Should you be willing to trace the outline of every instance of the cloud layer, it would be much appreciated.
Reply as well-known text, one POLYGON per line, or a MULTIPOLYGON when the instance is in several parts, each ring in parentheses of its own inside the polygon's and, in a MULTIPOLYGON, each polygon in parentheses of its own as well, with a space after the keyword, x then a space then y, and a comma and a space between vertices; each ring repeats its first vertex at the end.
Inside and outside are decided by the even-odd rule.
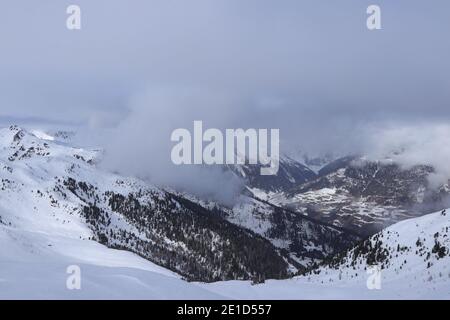
MULTIPOLYGON (((211 128, 279 128, 284 152, 299 149, 312 153, 333 152, 340 154, 392 148, 391 143, 400 145, 409 142, 414 150, 408 158, 444 165, 448 153, 440 152, 447 141, 445 127, 450 119, 450 46, 446 33, 450 28, 450 3, 445 0, 429 2, 424 0, 376 1, 382 11, 382 31, 369 31, 366 27, 366 8, 374 1, 358 0, 255 1, 219 0, 168 1, 164 0, 78 0, 82 13, 82 30, 73 32, 65 29, 66 7, 74 1, 48 0, 36 2, 19 0, 2 5, 0 13, 0 37, 2 41, 2 58, 0 62, 0 117, 31 119, 38 117, 42 119, 69 122, 96 130, 107 128, 113 132, 114 139, 108 141, 108 166, 168 183, 179 183, 183 188, 209 192, 217 180, 229 181, 216 173, 187 175, 173 170, 167 160, 170 153, 170 131, 177 127, 190 127, 193 120, 202 120, 211 128), (426 158, 426 154, 434 154, 439 160, 426 158)), ((236 184, 230 180, 230 188, 220 188, 220 193, 234 194, 236 184)))

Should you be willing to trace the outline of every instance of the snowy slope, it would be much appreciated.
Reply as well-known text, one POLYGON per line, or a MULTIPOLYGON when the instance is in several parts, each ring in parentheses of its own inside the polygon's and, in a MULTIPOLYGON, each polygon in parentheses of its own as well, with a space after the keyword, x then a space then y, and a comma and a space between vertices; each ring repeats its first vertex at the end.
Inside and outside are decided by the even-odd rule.
POLYGON ((93 241, 82 240, 67 235, 55 234, 48 228, 45 232, 37 231, 20 231, 0 224, 0 299, 182 299, 188 297, 199 299, 209 299, 222 297, 197 286, 183 281, 181 277, 142 258, 130 252, 110 249, 93 241), (66 282, 69 276, 67 268, 74 265, 78 266, 81 271, 81 290, 67 290, 66 282))
POLYGON ((288 276, 289 265, 278 251, 269 241, 253 232, 231 223, 224 218, 220 210, 209 210, 187 199, 151 185, 143 181, 106 172, 97 166, 99 151, 76 148, 42 133, 33 134, 16 126, 0 129, 0 222, 18 230, 34 230, 78 238, 95 240, 112 248, 130 250, 151 261, 177 272, 191 280, 214 281, 226 279, 250 279, 254 277, 281 278, 288 276))
MULTIPOLYGON (((0 129, 0 298, 6 299, 17 298, 134 298, 147 298, 164 299, 169 297, 180 298, 190 295, 200 298, 216 297, 215 295, 188 284, 178 275, 152 263, 130 252, 110 249, 92 240, 94 234, 77 212, 80 199, 58 197, 55 187, 55 177, 65 175, 78 169, 74 163, 83 166, 86 175, 91 175, 100 182, 106 177, 93 171, 87 163, 96 157, 96 153, 55 143, 49 136, 42 135, 36 136, 16 127, 0 129), (79 265, 82 271, 82 291, 71 291, 66 288, 66 270, 69 265, 79 265)), ((114 186, 112 180, 107 182, 114 186)))
POLYGON ((52 241, 61 240, 45 236, 32 247, 18 241, 22 235, 11 235, 6 227, 0 228, 1 241, 6 244, 9 252, 3 250, 0 257, 2 274, 0 278, 0 298, 57 298, 62 299, 101 298, 174 299, 178 298, 207 299, 227 298, 236 299, 450 299, 450 257, 448 253, 450 248, 449 238, 450 218, 438 212, 423 217, 407 220, 392 226, 368 240, 374 249, 382 238, 383 244, 379 247, 388 251, 392 258, 379 260, 378 263, 385 266, 381 273, 381 286, 379 290, 369 290, 367 286, 368 275, 365 269, 368 265, 367 260, 371 252, 380 252, 370 250, 363 254, 356 254, 356 263, 352 266, 353 256, 367 245, 362 245, 348 252, 345 256, 335 260, 331 266, 322 266, 314 272, 288 280, 268 280, 264 284, 252 285, 247 281, 228 281, 209 284, 184 282, 171 273, 156 266, 129 253, 108 249, 93 242, 79 241, 73 240, 70 246, 64 245, 65 252, 56 252, 45 246, 48 240, 52 241), (65 270, 68 264, 80 264, 83 274, 81 291, 70 291, 65 288, 66 275, 65 270), (437 241, 447 254, 439 259, 439 251, 432 253, 437 241), (422 244, 417 246, 419 238, 422 244))
POLYGON ((372 266, 379 266, 381 277, 381 285, 380 296, 384 294, 389 297, 450 298, 450 218, 449 209, 420 217, 403 221, 389 227, 366 240, 345 254, 335 257, 329 265, 321 268, 318 276, 313 277, 315 282, 333 283, 337 285, 356 286, 367 279, 367 270, 372 266))
POLYGON ((450 299, 450 208, 443 213, 438 212, 421 217, 402 221, 378 233, 346 253, 333 259, 332 263, 323 265, 307 274, 289 280, 275 281, 270 280, 264 284, 253 286, 248 283, 232 281, 203 286, 209 290, 231 297, 243 299, 259 298, 264 299, 423 299, 450 299), (380 268, 380 287, 367 286, 367 282, 372 283, 375 264, 380 268))

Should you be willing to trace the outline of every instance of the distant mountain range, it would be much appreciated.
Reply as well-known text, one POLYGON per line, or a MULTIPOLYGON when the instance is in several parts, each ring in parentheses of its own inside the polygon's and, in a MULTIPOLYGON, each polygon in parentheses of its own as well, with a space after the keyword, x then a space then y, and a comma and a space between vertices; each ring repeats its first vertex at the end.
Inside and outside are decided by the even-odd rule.
MULTIPOLYGON (((272 204, 328 224, 347 229, 352 231, 363 237, 367 237, 396 222, 448 207, 450 192, 448 183, 437 188, 430 187, 428 176, 434 173, 434 169, 429 165, 418 164, 407 169, 390 160, 371 161, 361 156, 347 156, 330 162, 313 175, 300 164, 295 162, 289 166, 283 166, 289 171, 271 179, 277 179, 277 185, 282 186, 274 190, 269 180, 264 183, 255 184, 253 178, 247 178, 247 187, 255 197, 262 199, 272 204), (289 176, 296 176, 298 183, 292 186, 289 176)), ((290 165, 293 160, 289 159, 290 165)))

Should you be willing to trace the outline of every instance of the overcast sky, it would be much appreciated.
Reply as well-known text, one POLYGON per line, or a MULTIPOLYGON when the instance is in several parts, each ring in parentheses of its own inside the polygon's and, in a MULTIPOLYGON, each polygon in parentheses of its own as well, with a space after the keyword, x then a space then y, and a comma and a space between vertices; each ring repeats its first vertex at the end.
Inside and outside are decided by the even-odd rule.
POLYGON ((421 1, 411 0, 384 1, 380 0, 310 0, 269 0, 160 0, 50 0, 30 1, 2 1, 0 8, 0 116, 4 119, 42 119, 87 125, 94 129, 105 127, 116 128, 115 134, 121 137, 121 144, 115 146, 117 155, 126 144, 131 154, 138 153, 133 148, 149 141, 148 137, 168 143, 167 133, 179 126, 189 127, 193 120, 204 120, 206 126, 227 128, 244 127, 280 128, 281 138, 289 148, 300 148, 314 152, 333 149, 343 152, 359 151, 375 138, 377 130, 392 132, 392 128, 409 128, 411 134, 422 128, 445 126, 450 119, 450 4, 448 0, 421 1), (66 9, 69 4, 78 4, 82 11, 82 31, 66 30, 66 9), (371 3, 381 6, 382 30, 370 31, 366 28, 366 9, 371 3))

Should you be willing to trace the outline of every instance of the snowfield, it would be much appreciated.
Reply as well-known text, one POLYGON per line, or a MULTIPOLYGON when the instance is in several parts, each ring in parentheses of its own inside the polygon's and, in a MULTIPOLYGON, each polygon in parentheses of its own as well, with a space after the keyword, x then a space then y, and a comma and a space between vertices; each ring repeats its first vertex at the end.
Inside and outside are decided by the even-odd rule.
POLYGON ((410 299, 450 299, 450 209, 447 210, 400 222, 375 235, 364 243, 349 252, 332 267, 326 266, 318 268, 315 272, 289 280, 276 281, 270 280, 260 285, 252 285, 236 281, 202 285, 206 289, 231 297, 239 299, 410 299), (370 242, 375 249, 378 243, 380 249, 368 251, 371 253, 388 252, 388 257, 375 263, 381 268, 379 289, 369 285, 372 289, 368 288, 367 282, 372 279, 367 270, 369 265, 366 260, 370 254, 361 254, 354 260, 356 250, 360 249, 370 242), (438 242, 442 258, 436 248, 438 242))
MULTIPOLYGON (((108 186, 109 190, 138 187, 142 182, 103 172, 88 164, 96 159, 98 152, 79 148, 73 148, 45 133, 37 131, 32 134, 15 127, 0 129, 0 299, 433 299, 450 299, 450 210, 403 221, 387 228, 328 264, 322 265, 308 274, 285 280, 267 280, 264 284, 253 285, 248 281, 228 281, 212 283, 187 282, 179 275, 128 251, 112 249, 92 240, 95 235, 77 211, 80 199, 70 196, 56 198, 59 193, 54 190, 56 177, 64 176, 69 170, 96 180, 100 186, 108 186), (381 269, 381 289, 369 290, 367 286, 367 267, 376 263, 381 269), (66 283, 71 274, 67 273, 67 267, 76 265, 81 269, 81 290, 68 290, 66 283), (73 162, 78 165, 66 167, 73 162)), ((256 223, 250 214, 252 208, 243 203, 240 216, 231 216, 231 220, 261 233, 267 230, 263 210, 261 220, 256 223)), ((133 229, 125 220, 112 216, 113 224, 125 229, 133 229)))
POLYGON ((0 299, 185 299, 189 297, 200 299, 207 299, 220 298, 220 296, 197 286, 184 281, 177 275, 129 252, 109 249, 93 241, 72 239, 62 236, 53 236, 46 234, 17 232, 2 226, 0 230, 1 251, 0 256, 0 299), (81 290, 69 290, 66 285, 67 280, 70 275, 67 271, 68 266, 77 265, 81 271, 81 290))

